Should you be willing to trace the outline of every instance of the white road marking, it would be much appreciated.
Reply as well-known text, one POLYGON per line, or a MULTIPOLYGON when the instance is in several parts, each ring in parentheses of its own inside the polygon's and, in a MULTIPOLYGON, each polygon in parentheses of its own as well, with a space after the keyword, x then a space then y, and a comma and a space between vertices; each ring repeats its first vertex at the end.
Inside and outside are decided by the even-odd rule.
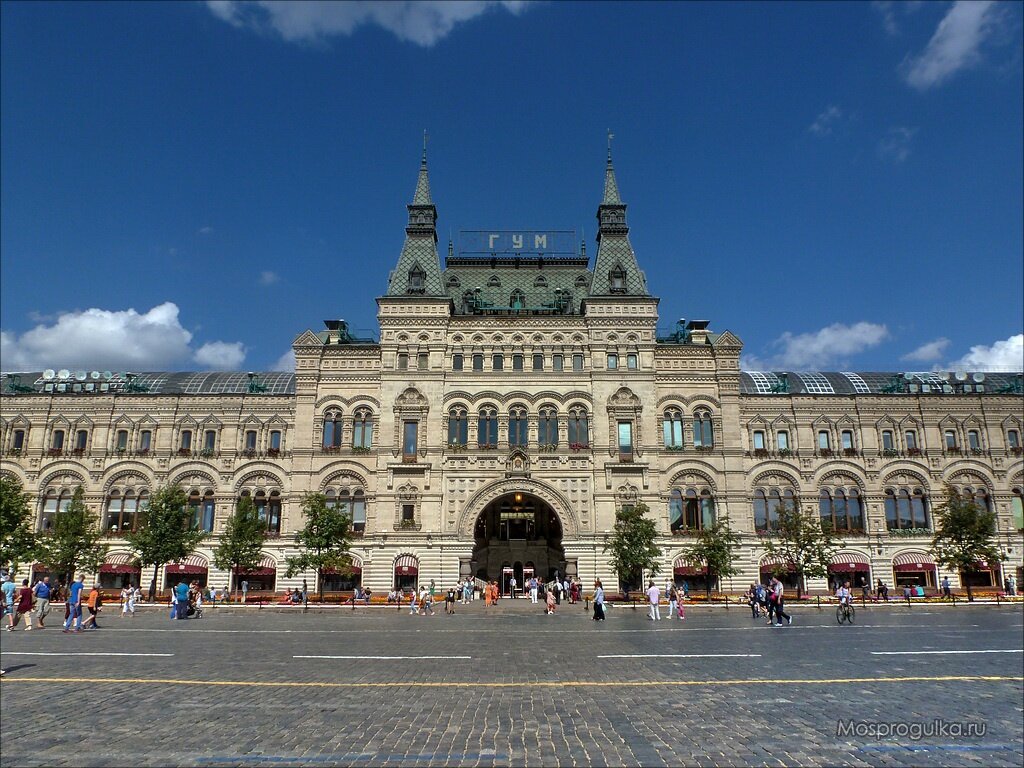
POLYGON ((956 654, 1004 653, 1024 653, 1024 649, 996 649, 994 650, 941 650, 919 651, 881 652, 871 652, 872 655, 933 655, 956 654))
POLYGON ((173 657, 174 653, 138 653, 116 652, 72 652, 68 653, 59 651, 47 652, 29 652, 7 651, 0 651, 4 655, 52 656, 60 658, 71 656, 126 656, 157 657, 173 657))
POLYGON ((599 655, 595 658, 605 659, 614 658, 738 658, 754 658, 761 657, 761 654, 743 654, 739 653, 737 654, 621 654, 599 655))
POLYGON ((470 659, 473 657, 467 656, 453 656, 435 655, 413 656, 387 656, 365 655, 293 655, 292 658, 301 659, 337 659, 360 660, 424 660, 435 659, 439 660, 464 659, 470 659))

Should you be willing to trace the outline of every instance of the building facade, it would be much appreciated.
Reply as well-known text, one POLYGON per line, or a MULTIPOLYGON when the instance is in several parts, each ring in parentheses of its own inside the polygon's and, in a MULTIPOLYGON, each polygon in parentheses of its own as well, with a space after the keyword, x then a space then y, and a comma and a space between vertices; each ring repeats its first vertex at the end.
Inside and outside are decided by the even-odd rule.
POLYGON ((0 383, 0 469, 35 494, 38 526, 46 530, 79 486, 109 535, 110 552, 99 576, 108 587, 139 576, 121 536, 135 525, 154 487, 179 482, 187 491, 195 525, 211 533, 194 557, 161 569, 162 586, 187 575, 221 587, 229 577, 212 566, 212 549, 239 497, 252 496, 269 528, 261 568, 246 574, 251 587, 281 590, 316 580, 313 572, 285 579, 285 558, 296 552, 303 494, 318 491, 351 514, 357 534, 352 549, 356 574, 328 576, 327 589, 351 588, 355 580, 379 592, 429 579, 443 585, 469 575, 500 581, 560 573, 617 585, 604 550, 620 507, 646 502, 661 534, 662 574, 702 587, 703 569, 681 557, 693 533, 723 516, 741 536, 740 574, 719 586, 739 590, 771 570, 762 541, 782 502, 811 506, 839 531, 844 543, 831 568, 836 578, 936 586, 941 578, 997 585, 1006 574, 1022 579, 1024 393, 1020 373, 741 372, 739 337, 701 321, 679 322, 674 333, 658 335, 658 306, 630 244, 626 213, 609 154, 598 217, 597 252, 592 264, 583 247, 558 251, 559 233, 483 233, 472 246, 441 260, 425 153, 408 213, 405 244, 378 305, 379 340, 353 338, 343 320, 300 334, 294 342, 296 369, 293 373, 111 373, 52 371, 7 374, 0 383), (963 574, 945 573, 928 556, 932 508, 949 484, 997 513, 997 542, 1008 560, 963 574))

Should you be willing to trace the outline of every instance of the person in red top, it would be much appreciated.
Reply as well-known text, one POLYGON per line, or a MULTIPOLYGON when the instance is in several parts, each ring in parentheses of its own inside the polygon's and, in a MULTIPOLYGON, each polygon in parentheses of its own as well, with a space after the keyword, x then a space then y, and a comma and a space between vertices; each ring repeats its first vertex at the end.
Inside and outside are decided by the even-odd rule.
POLYGON ((27 578, 22 580, 22 585, 18 592, 18 600, 15 607, 15 611, 12 626, 16 626, 21 616, 24 616, 26 621, 26 632, 32 629, 31 615, 33 599, 33 593, 27 578))

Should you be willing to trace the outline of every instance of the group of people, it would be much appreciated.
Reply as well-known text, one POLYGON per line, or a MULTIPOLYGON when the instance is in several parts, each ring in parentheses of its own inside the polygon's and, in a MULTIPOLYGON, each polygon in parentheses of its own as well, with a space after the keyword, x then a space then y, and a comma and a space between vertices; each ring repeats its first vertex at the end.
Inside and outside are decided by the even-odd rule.
MULTIPOLYGON (((49 576, 45 576, 30 587, 28 578, 22 579, 20 588, 15 584, 13 574, 8 574, 0 587, 4 598, 0 607, 0 618, 7 616, 6 631, 14 631, 24 617, 26 632, 33 629, 33 610, 36 615, 36 627, 43 630, 46 626, 45 621, 50 612, 50 603, 63 593, 63 588, 51 586, 49 576)), ((76 632, 88 629, 99 629, 97 618, 102 605, 102 597, 99 584, 95 583, 86 592, 84 575, 80 575, 71 585, 65 598, 65 620, 63 626, 63 632, 76 632), (89 615, 83 622, 84 608, 88 610, 89 615)))
POLYGON ((776 627, 782 627, 784 618, 787 626, 792 624, 792 617, 785 611, 784 604, 785 587, 781 580, 773 576, 767 586, 759 583, 751 584, 745 595, 752 612, 752 618, 756 620, 763 617, 767 618, 767 624, 776 627))
POLYGON ((170 619, 175 620, 183 620, 193 616, 201 619, 203 608, 203 590, 197 581, 187 582, 181 580, 171 591, 171 602, 170 619))

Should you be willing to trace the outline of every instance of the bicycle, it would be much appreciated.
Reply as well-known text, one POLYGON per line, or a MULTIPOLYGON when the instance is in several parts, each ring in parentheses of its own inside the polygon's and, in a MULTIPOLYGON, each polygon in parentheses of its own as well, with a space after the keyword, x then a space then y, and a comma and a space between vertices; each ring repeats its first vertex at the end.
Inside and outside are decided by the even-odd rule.
POLYGON ((852 625, 854 623, 855 611, 854 606, 848 602, 843 602, 836 608, 836 615, 837 623, 841 626, 844 622, 848 622, 852 625))

